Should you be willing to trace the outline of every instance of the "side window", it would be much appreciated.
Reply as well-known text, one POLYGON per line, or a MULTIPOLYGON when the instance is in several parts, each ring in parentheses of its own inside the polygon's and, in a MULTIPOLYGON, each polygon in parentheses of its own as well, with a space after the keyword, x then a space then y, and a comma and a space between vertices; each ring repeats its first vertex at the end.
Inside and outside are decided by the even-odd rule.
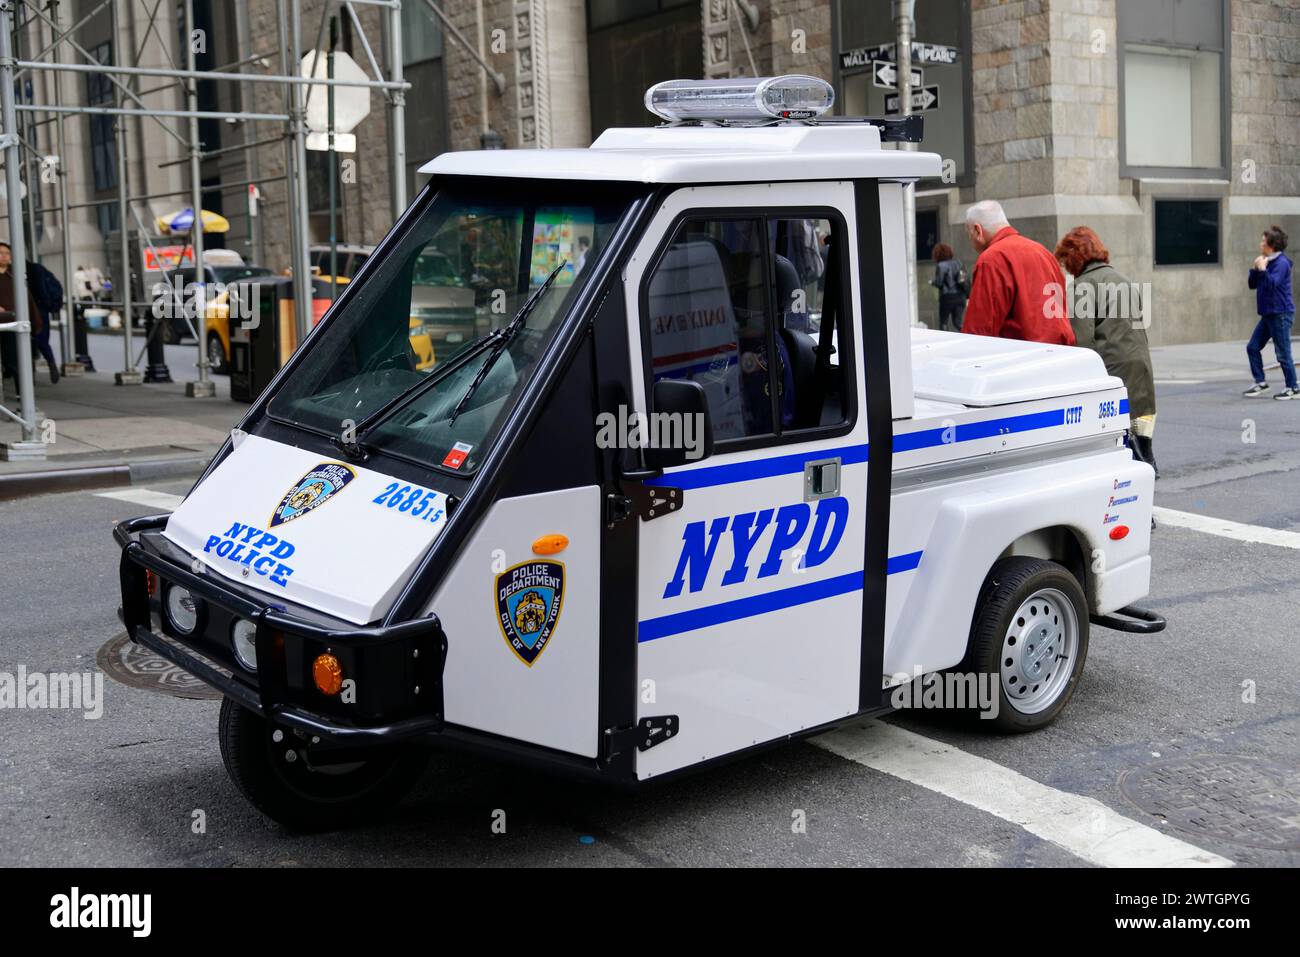
POLYGON ((837 330, 843 326, 839 269, 831 250, 834 240, 834 224, 825 218, 776 217, 692 219, 681 224, 648 281, 647 316, 652 381, 668 378, 698 381, 705 390, 716 442, 780 436, 789 432, 840 425, 846 420, 846 374, 836 358, 837 330))
POLYGON ((773 411, 767 360, 771 334, 765 277, 763 222, 757 219, 691 220, 682 224, 655 269, 647 290, 652 379, 686 379, 702 383, 707 399, 716 442, 773 433, 773 411))

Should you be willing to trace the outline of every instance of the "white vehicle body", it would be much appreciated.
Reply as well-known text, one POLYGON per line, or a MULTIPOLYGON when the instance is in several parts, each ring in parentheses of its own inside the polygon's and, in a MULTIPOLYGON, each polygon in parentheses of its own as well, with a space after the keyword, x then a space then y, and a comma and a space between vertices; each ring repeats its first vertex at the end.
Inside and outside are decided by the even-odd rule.
MULTIPOLYGON (((638 225, 600 263, 586 317, 559 346, 582 356, 529 400, 544 407, 525 423, 534 442, 542 423, 566 415, 560 447, 530 458, 522 435, 507 473, 493 478, 490 456, 474 480, 449 487, 435 468, 423 483, 392 476, 381 455, 358 463, 259 423, 268 399, 252 409, 241 434, 165 524, 165 542, 248 600, 274 594, 278 609, 338 630, 394 627, 435 615, 446 641, 436 735, 500 754, 639 782, 888 708, 888 688, 913 675, 955 668, 965 659, 981 588, 999 559, 1020 555, 1054 560, 1077 576, 1091 617, 1115 613, 1147 595, 1153 472, 1126 449, 1126 390, 1092 351, 915 329, 908 324, 903 218, 905 183, 941 172, 938 155, 885 149, 876 125, 779 125, 745 128, 676 127, 607 131, 587 150, 449 152, 426 165, 435 192, 450 183, 489 176, 540 189, 550 180, 647 185, 638 225), (646 288, 676 224, 716 211, 806 210, 834 221, 844 249, 845 304, 837 367, 849 377, 844 427, 774 444, 716 448, 707 458, 653 470, 616 453, 622 479, 546 479, 564 458, 594 452, 591 412, 613 411, 605 370, 625 361, 623 398, 633 412, 653 413, 646 288), (562 605, 543 650, 529 662, 506 640, 493 590, 505 570, 536 559, 536 542, 558 534, 569 544, 549 560, 562 565, 562 605), (334 460, 356 475, 338 502, 274 531, 267 520, 304 472, 334 460), (275 584, 241 553, 218 558, 211 546, 233 523, 257 528, 251 543, 294 542, 293 573, 275 584), (394 480, 423 492, 436 521, 413 521, 373 503, 394 480), (586 362, 595 366, 596 406, 563 406, 586 362)), ((308 355, 386 254, 387 239, 302 351, 308 355)), ((303 728, 310 720, 271 707, 262 688, 262 708, 303 728)), ((294 375, 292 362, 268 392, 294 375)))

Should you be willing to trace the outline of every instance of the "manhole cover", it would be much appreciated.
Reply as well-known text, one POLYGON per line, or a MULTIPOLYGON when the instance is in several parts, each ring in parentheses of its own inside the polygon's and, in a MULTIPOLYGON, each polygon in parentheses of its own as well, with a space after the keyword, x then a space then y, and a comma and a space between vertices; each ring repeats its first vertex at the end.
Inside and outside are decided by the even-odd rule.
POLYGON ((1164 761, 1124 773, 1120 783, 1123 793, 1139 809, 1162 818, 1178 830, 1251 847, 1282 850, 1300 850, 1300 775, 1257 758, 1231 755, 1198 755, 1164 761))
POLYGON ((189 673, 144 647, 131 641, 125 631, 103 645, 97 653, 97 662, 100 669, 115 680, 128 686, 187 699, 220 699, 222 694, 203 683, 189 673))

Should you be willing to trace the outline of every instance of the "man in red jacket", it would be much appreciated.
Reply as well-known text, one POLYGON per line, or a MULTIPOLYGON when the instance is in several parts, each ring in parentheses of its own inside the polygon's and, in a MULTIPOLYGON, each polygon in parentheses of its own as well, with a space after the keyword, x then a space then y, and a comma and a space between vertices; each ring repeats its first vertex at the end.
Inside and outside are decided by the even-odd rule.
POLYGON ((966 212, 966 231, 978 254, 963 329, 966 333, 1074 346, 1076 341, 1065 307, 1065 279, 1059 264, 1051 252, 1038 243, 1023 236, 1010 226, 1000 203, 990 200, 974 204, 966 212))

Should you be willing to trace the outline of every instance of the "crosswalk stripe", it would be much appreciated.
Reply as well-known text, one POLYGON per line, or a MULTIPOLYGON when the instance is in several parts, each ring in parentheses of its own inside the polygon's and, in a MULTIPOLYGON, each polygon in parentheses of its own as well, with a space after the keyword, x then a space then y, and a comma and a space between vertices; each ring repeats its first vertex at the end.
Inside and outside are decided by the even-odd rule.
POLYGON ((152 508, 156 508, 172 511, 183 501, 183 496, 160 492, 144 488, 129 487, 110 491, 95 493, 99 497, 117 500, 152 508))
POLYGON ((1107 867, 1232 867, 1234 862, 1120 815, 1096 799, 1057 790, 994 762, 886 722, 869 720, 846 725, 812 739, 811 743, 847 759, 939 793, 1017 825, 1092 864, 1107 867))
POLYGON ((1300 533, 1247 524, 1161 507, 1153 507, 1153 513, 1158 524, 1180 527, 1240 541, 1291 548, 1300 548, 1300 533))

